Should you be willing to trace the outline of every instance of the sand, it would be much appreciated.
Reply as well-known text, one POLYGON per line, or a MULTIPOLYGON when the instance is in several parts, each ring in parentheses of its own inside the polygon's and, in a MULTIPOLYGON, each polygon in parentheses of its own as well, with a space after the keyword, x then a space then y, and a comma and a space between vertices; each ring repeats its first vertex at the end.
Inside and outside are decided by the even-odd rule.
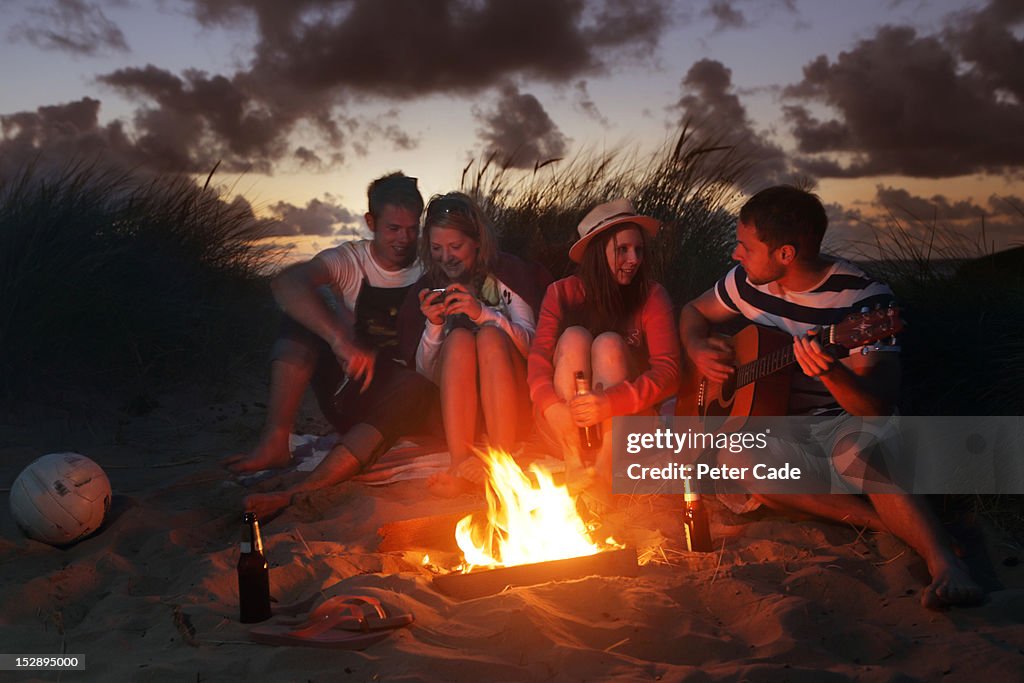
MULTIPOLYGON (((158 408, 143 417, 84 401, 64 411, 29 411, 0 428, 0 488, 7 488, 26 463, 46 452, 74 449, 105 467, 116 494, 110 516, 99 533, 65 550, 24 539, 9 516, 6 490, 0 498, 0 652, 11 654, 84 654, 88 669, 59 675, 65 681, 265 681, 844 681, 1022 680, 1024 673, 1024 567, 1013 564, 1021 549, 984 526, 972 555, 991 591, 984 605, 938 612, 923 610, 918 602, 926 574, 922 561, 894 537, 820 522, 797 522, 773 516, 737 517, 712 502, 715 554, 683 553, 678 497, 621 498, 614 522, 647 562, 635 578, 593 577, 510 589, 492 596, 459 603, 435 591, 419 550, 379 552, 377 530, 384 523, 450 512, 477 504, 471 497, 444 502, 428 496, 420 479, 379 486, 348 483, 306 498, 263 527, 274 599, 284 604, 318 593, 375 595, 396 611, 412 612, 416 622, 361 652, 261 645, 247 641, 247 627, 238 623, 235 569, 244 489, 217 465, 222 457, 252 444, 263 414, 259 385, 230 396, 200 396, 193 390, 158 396, 158 408)), ((58 680, 58 673, 4 673, 2 680, 58 680)), ((299 428, 322 429, 316 418, 302 418, 299 428)))

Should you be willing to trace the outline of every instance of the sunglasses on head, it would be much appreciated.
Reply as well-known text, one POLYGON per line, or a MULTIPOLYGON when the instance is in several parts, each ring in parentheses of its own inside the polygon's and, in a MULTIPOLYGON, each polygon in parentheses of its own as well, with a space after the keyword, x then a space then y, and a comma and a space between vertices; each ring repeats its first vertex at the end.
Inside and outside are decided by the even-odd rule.
POLYGON ((466 201, 461 198, 452 196, 444 196, 432 201, 429 205, 427 211, 427 222, 444 215, 457 214, 464 216, 470 216, 470 210, 466 201))

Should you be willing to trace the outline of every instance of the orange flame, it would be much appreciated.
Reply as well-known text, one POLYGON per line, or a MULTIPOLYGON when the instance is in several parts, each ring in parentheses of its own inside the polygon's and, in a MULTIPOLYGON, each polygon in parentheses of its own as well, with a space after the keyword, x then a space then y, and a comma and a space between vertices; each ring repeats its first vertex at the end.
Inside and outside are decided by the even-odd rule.
POLYGON ((510 455, 502 451, 489 449, 479 453, 488 472, 486 494, 488 509, 485 520, 476 520, 472 514, 462 518, 456 526, 456 540, 464 555, 464 572, 478 566, 489 568, 525 564, 592 555, 607 549, 621 547, 610 538, 602 545, 595 544, 590 537, 590 530, 577 512, 575 500, 566 487, 555 485, 549 472, 534 463, 529 468, 536 479, 536 486, 510 455))

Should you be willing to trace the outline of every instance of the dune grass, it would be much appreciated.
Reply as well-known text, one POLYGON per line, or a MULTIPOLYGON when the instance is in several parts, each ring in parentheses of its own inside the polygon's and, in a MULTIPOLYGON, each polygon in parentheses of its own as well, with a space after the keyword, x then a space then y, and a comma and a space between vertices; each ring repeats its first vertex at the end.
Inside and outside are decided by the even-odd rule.
POLYGON ((567 254, 580 219, 598 203, 621 197, 631 198, 639 212, 662 220, 662 229, 650 252, 656 278, 666 286, 678 306, 710 286, 729 266, 736 212, 741 197, 736 188, 752 170, 751 164, 715 137, 699 137, 685 124, 674 139, 648 157, 622 148, 602 152, 586 151, 569 160, 554 160, 536 165, 531 173, 514 172, 495 163, 495 157, 472 161, 463 171, 460 189, 476 197, 488 212, 499 232, 502 249, 542 262, 557 279, 574 271, 567 254))
POLYGON ((902 411, 908 415, 1024 415, 1024 396, 1018 384, 1024 375, 1024 248, 1020 247, 994 255, 988 250, 983 224, 973 236, 931 220, 927 221, 890 214, 876 230, 873 245, 861 245, 862 250, 881 255, 864 266, 893 287, 908 326, 901 338, 903 367, 902 411))
POLYGON ((267 344, 269 291, 259 273, 267 267, 266 256, 249 242, 259 234, 248 211, 226 204, 217 193, 186 178, 148 177, 104 170, 94 165, 74 163, 48 173, 32 165, 0 186, 0 388, 5 399, 52 398, 53 392, 72 387, 106 388, 199 377, 222 371, 247 353, 267 344))

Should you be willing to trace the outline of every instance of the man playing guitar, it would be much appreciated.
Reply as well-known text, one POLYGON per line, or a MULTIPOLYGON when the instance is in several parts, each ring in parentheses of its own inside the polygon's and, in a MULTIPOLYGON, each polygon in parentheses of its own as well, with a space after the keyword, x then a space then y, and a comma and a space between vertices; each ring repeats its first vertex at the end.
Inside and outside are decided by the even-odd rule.
MULTIPOLYGON (((806 457, 805 462, 816 460, 831 471, 825 473, 839 494, 753 494, 755 501, 777 510, 806 513, 893 533, 917 551, 926 562, 933 581, 921 596, 926 607, 977 602, 983 593, 952 551, 939 522, 924 499, 903 493, 874 493, 864 480, 877 482, 876 444, 858 429, 859 417, 892 415, 898 396, 900 368, 895 346, 885 352, 853 353, 839 360, 816 339, 819 326, 837 323, 852 311, 891 303, 893 296, 888 286, 870 278, 854 265, 819 253, 828 218, 818 196, 790 186, 774 186, 753 195, 742 208, 736 231, 737 245, 732 256, 738 263, 715 286, 683 307, 679 329, 684 348, 695 369, 712 383, 728 383, 734 371, 732 346, 725 340, 712 335, 712 325, 742 320, 776 328, 793 337, 793 354, 801 371, 793 378, 787 414, 821 416, 826 425, 828 451, 823 458, 806 457), (850 493, 863 491, 868 499, 850 493)), ((718 461, 736 465, 736 454, 720 452, 718 461)), ((786 448, 800 448, 788 442, 786 448)))

